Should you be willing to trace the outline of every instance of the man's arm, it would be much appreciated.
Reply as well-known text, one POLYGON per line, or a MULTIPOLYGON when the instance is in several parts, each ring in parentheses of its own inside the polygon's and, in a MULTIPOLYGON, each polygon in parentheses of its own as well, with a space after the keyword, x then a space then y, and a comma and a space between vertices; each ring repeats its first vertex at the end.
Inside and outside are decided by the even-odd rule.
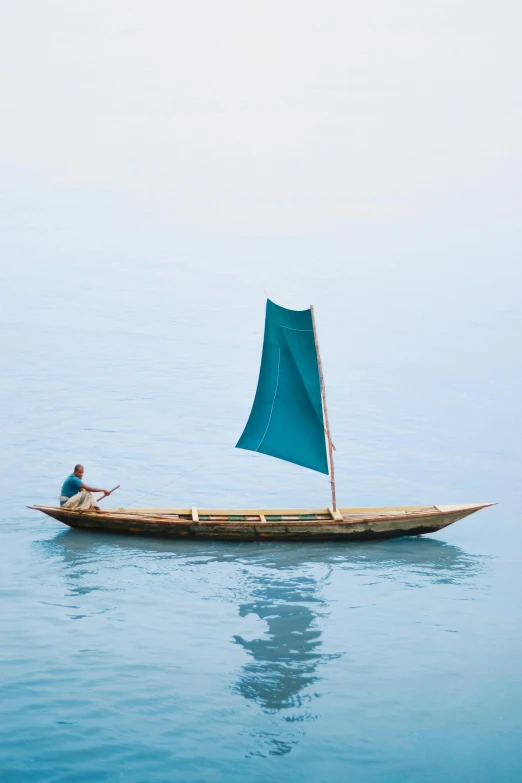
POLYGON ((82 483, 80 487, 81 490, 86 490, 93 493, 102 492, 106 496, 110 494, 107 490, 104 489, 91 487, 83 483, 82 483))

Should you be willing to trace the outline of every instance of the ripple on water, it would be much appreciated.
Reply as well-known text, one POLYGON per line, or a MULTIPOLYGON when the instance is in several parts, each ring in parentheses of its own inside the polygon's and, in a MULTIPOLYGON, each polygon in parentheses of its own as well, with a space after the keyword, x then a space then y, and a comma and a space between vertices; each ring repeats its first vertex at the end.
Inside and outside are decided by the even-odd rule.
MULTIPOLYGON (((441 762, 435 745, 457 731, 464 737, 491 726, 489 720, 471 728, 478 671, 485 672, 479 655, 481 604, 487 598, 492 562, 435 540, 410 540, 356 545, 324 544, 247 544, 111 538, 68 531, 26 542, 14 560, 12 576, 19 581, 0 623, 11 630, 2 651, 4 718, 0 732, 8 781, 126 780, 132 783, 168 781, 258 781, 289 776, 301 783, 343 778, 347 770, 360 781, 436 779, 441 762)), ((470 761, 455 747, 452 752, 458 766, 470 761)))

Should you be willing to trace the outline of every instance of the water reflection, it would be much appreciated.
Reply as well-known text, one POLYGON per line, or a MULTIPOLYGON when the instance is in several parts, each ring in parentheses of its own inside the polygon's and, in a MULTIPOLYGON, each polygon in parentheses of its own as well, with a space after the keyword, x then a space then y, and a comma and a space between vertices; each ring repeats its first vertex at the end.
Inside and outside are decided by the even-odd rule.
POLYGON ((279 570, 294 569, 313 564, 381 572, 383 576, 388 572, 396 578, 418 574, 431 580, 454 582, 474 575, 484 562, 484 556, 471 555, 458 547, 436 539, 416 537, 367 542, 271 543, 229 542, 152 539, 81 532, 67 529, 48 539, 39 540, 36 544, 48 558, 59 557, 67 567, 89 570, 89 566, 110 560, 116 564, 119 558, 131 558, 147 567, 152 563, 164 559, 174 559, 180 563, 205 564, 211 562, 227 561, 279 570))
POLYGON ((321 633, 314 622, 318 613, 309 604, 324 604, 318 597, 319 583, 312 576, 303 576, 285 571, 277 576, 266 574, 255 579, 252 600, 239 606, 239 613, 242 618, 252 613, 267 624, 264 637, 248 640, 237 634, 234 638, 251 657, 251 661, 245 665, 235 689, 245 698, 254 700, 265 710, 277 710, 301 705, 301 691, 317 681, 316 668, 320 660, 329 657, 321 654, 321 633))
MULTIPOLYGON (((68 531, 40 543, 47 557, 60 558, 65 567, 64 573, 72 593, 79 595, 98 589, 107 589, 104 577, 97 578, 95 587, 90 577, 104 567, 116 568, 124 563, 145 571, 148 576, 171 574, 176 570, 189 568, 194 578, 197 591, 207 598, 210 587, 213 600, 237 601, 238 617, 256 619, 262 623, 262 631, 253 630, 254 639, 236 633, 232 641, 244 650, 246 658, 231 687, 232 692, 240 695, 266 715, 269 725, 262 725, 254 737, 256 754, 286 754, 298 742, 307 721, 315 718, 317 687, 328 661, 344 653, 330 654, 324 649, 321 627, 329 610, 325 589, 335 569, 351 571, 365 585, 389 580, 412 589, 440 582, 471 587, 484 565, 484 559, 467 554, 459 548, 434 539, 402 539, 371 543, 264 544, 191 541, 160 541, 89 534, 68 531), (238 589, 221 591, 208 577, 210 566, 226 561, 234 566, 231 578, 238 589)), ((125 582, 116 589, 127 589, 125 582)))
POLYGON ((323 591, 334 568, 348 569, 378 580, 393 579, 411 587, 419 586, 427 580, 432 583, 446 582, 456 584, 471 578, 480 568, 480 561, 457 548, 435 540, 404 540, 366 545, 299 545, 286 549, 276 548, 264 552, 263 572, 249 578, 251 599, 238 607, 240 616, 254 615, 265 623, 264 634, 248 640, 236 634, 235 642, 243 647, 250 658, 243 666, 233 690, 256 704, 266 713, 279 713, 285 722, 274 721, 274 731, 261 730, 255 734, 256 750, 250 755, 282 755, 289 753, 303 735, 305 723, 316 718, 314 704, 320 693, 312 686, 322 679, 322 669, 329 660, 340 657, 343 653, 329 654, 324 650, 320 622, 329 608, 323 591))

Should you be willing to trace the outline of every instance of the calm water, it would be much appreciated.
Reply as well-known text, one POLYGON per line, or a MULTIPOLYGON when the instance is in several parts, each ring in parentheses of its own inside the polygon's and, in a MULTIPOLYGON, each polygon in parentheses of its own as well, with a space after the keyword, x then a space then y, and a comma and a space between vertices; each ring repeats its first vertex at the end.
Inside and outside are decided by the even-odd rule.
POLYGON ((130 783, 295 781, 313 783, 351 780, 366 783, 521 780, 522 674, 519 407, 520 402, 518 268, 491 269, 476 256, 472 264, 415 267, 415 243, 398 251, 395 265, 385 270, 377 261, 383 249, 374 236, 354 238, 365 262, 352 269, 346 262, 348 244, 279 240, 272 245, 151 235, 149 243, 128 223, 122 246, 109 242, 100 207, 100 238, 94 240, 86 224, 72 264, 68 249, 68 219, 81 221, 81 204, 64 205, 64 235, 16 238, 4 248, 0 298, 3 377, 0 389, 2 512, 0 648, 1 681, 0 766, 5 783, 123 781, 130 783), (431 537, 378 543, 308 545, 151 542, 76 533, 25 508, 28 503, 53 501, 75 461, 85 464, 87 481, 106 487, 121 483, 117 505, 326 505, 329 490, 323 476, 234 448, 253 399, 260 355, 265 291, 283 306, 316 306, 329 393, 341 505, 499 501, 499 505, 431 537))

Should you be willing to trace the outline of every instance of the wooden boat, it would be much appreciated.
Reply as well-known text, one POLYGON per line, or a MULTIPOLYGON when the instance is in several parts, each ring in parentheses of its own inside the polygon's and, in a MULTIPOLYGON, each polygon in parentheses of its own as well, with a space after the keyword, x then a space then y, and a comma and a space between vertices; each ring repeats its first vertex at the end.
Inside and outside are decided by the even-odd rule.
POLYGON ((29 507, 43 512, 72 528, 85 531, 164 538, 186 538, 254 541, 258 540, 293 541, 323 541, 346 540, 356 541, 418 535, 435 532, 491 504, 398 507, 392 508, 345 508, 335 511, 331 508, 321 509, 224 510, 220 509, 124 509, 82 512, 41 505, 29 507))
POLYGON ((491 504, 395 507, 391 508, 337 508, 332 442, 327 411, 325 386, 317 336, 313 306, 303 311, 287 310, 268 300, 266 307, 265 332, 259 380, 251 413, 237 447, 279 458, 328 475, 332 500, 330 508, 312 509, 248 509, 232 510, 216 509, 136 508, 82 512, 66 508, 38 505, 32 507, 78 530, 158 537, 217 538, 233 540, 363 540, 417 535, 435 532, 491 504))

